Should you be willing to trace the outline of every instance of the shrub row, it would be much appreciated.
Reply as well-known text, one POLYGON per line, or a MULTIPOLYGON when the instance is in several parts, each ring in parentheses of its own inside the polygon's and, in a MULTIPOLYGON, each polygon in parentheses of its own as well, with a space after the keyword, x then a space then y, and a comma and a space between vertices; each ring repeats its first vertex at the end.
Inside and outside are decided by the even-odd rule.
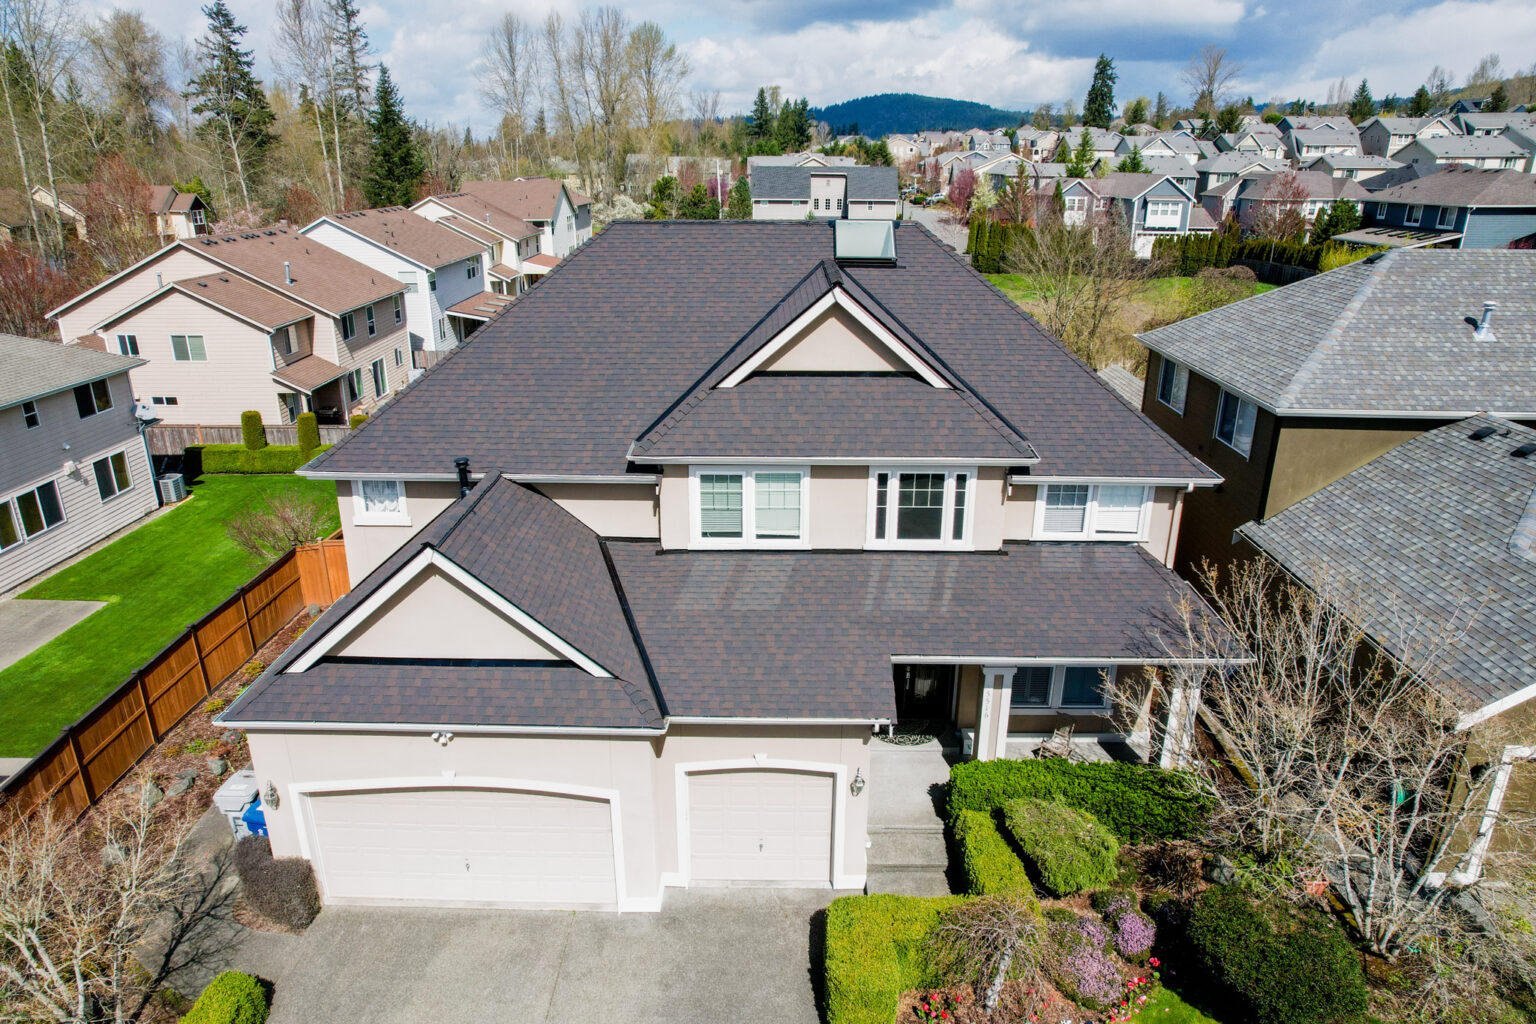
POLYGON ((1000 273, 1006 271, 1007 254, 1025 238, 1030 237, 1030 229, 1025 225, 998 222, 982 217, 973 217, 970 227, 966 251, 971 255, 971 266, 983 273, 1000 273))
POLYGON ((961 897, 918 897, 882 894, 842 897, 832 902, 826 912, 824 975, 827 1024, 891 1024, 902 992, 939 983, 922 948, 928 936, 937 926, 942 913, 962 901, 961 897))
POLYGON ((994 813, 1012 800, 1026 798, 1057 800, 1090 813, 1121 842, 1152 842, 1165 839, 1189 839, 1201 835, 1212 805, 1186 774, 1121 762, 1072 763, 1062 759, 1004 760, 963 762, 952 769, 948 793, 948 812, 953 827, 961 812, 970 810, 994 813))
POLYGON ((1241 239, 1235 231, 1160 237, 1153 244, 1152 257, 1167 262, 1170 273, 1182 276, 1192 276, 1205 267, 1227 267, 1237 260, 1252 260, 1291 265, 1314 271, 1326 270, 1368 255, 1371 250, 1340 243, 1309 244, 1296 241, 1273 241, 1269 239, 1241 239))
POLYGON ((204 990, 191 1009, 181 1020, 181 1024, 263 1024, 267 1019, 269 1008, 266 992, 260 982, 250 975, 235 971, 225 971, 214 978, 204 990))
POLYGON ((242 444, 209 444, 205 445, 189 445, 186 449, 187 475, 196 477, 199 473, 220 474, 269 474, 293 472, 330 446, 320 445, 308 450, 296 445, 270 445, 253 450, 242 444))
POLYGON ((1066 896, 1112 883, 1117 876, 1116 858, 1120 847, 1114 836, 1088 813, 1056 801, 1025 798, 1009 801, 1004 808, 1006 826, 1016 841, 1031 876, 1047 891, 1056 896, 1066 896))
POLYGON ((1002 834, 993 815, 983 811, 965 811, 957 816, 953 831, 967 881, 968 892, 974 895, 1016 895, 1033 897, 1033 887, 1023 863, 1002 834))
POLYGON ((251 835, 244 838, 236 845, 234 860, 246 901, 260 914, 273 922, 298 930, 306 928, 320 911, 321 904, 311 863, 303 858, 273 858, 268 837, 251 835))

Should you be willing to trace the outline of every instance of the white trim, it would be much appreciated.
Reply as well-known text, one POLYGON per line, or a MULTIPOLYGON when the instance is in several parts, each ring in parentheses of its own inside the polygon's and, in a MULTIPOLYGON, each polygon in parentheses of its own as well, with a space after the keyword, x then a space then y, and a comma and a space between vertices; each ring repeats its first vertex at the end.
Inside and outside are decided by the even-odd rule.
POLYGON ((889 719, 880 717, 860 718, 767 717, 667 716, 668 725, 675 724, 775 725, 783 724, 824 725, 830 726, 845 725, 881 725, 889 723, 889 719))
POLYGON ((1199 487, 1214 487, 1222 482, 1223 477, 1201 478, 1120 477, 1086 477, 1055 475, 1020 475, 1010 474, 1006 481, 1009 486, 1064 483, 1082 483, 1094 485, 1141 485, 1155 487, 1179 487, 1189 490, 1199 487))
POLYGON ((950 389, 950 385, 893 334, 865 311, 839 284, 821 298, 768 341, 716 386, 728 389, 739 384, 754 371, 797 338, 820 316, 835 305, 846 311, 924 381, 934 388, 950 389))
POLYGON ((577 727, 469 724, 391 723, 304 721, 251 721, 229 720, 225 712, 213 718, 215 724, 250 732, 305 732, 376 733, 398 735, 425 735, 434 731, 452 732, 456 735, 517 735, 581 737, 594 736, 621 738, 649 738, 664 735, 666 728, 577 727))
POLYGON ((933 467, 951 467, 960 468, 982 466, 1016 467, 1037 464, 1040 460, 1038 456, 1021 456, 1014 458, 932 458, 924 456, 873 456, 857 455, 835 456, 688 456, 653 457, 642 454, 636 455, 632 444, 627 456, 630 461, 643 464, 670 465, 719 465, 732 466, 744 464, 802 466, 807 465, 907 467, 917 464, 933 467))
POLYGON ((190 251, 197 251, 182 245, 183 240, 177 239, 128 267, 44 314, 46 319, 55 319, 76 305, 98 292, 108 288, 121 279, 148 265, 176 248, 186 248, 190 251))
POLYGON ((831 777, 833 793, 831 836, 832 846, 828 883, 832 889, 863 889, 866 877, 848 874, 844 871, 846 834, 847 764, 753 757, 678 763, 675 767, 678 857, 676 873, 665 876, 671 884, 686 887, 692 882, 689 774, 757 770, 827 775, 831 777))
POLYGON ((438 775, 425 776, 336 780, 288 784, 300 854, 315 866, 315 874, 323 889, 325 876, 323 860, 312 839, 314 824, 311 803, 312 796, 338 792, 385 792, 412 789, 488 789, 607 801, 610 815, 616 909, 622 912, 629 909, 648 909, 648 900, 638 907, 628 906, 620 796, 619 790, 556 782, 477 776, 454 777, 438 775))
POLYGON ((689 499, 690 549, 779 549, 810 550, 809 530, 811 478, 809 466, 776 464, 769 468, 746 465, 694 467, 689 470, 689 499), (799 536, 792 538, 758 537, 756 522, 756 475, 761 472, 798 473, 800 477, 800 513, 799 536), (741 538, 706 538, 702 536, 702 519, 700 475, 741 476, 742 521, 741 538))
MULTIPOLYGON (((304 227, 298 229, 298 234, 310 239, 309 232, 322 223, 328 224, 365 243, 381 252, 429 271, 433 271, 440 268, 423 263, 399 249, 394 249, 380 243, 371 238, 356 231, 337 221, 327 214, 322 216, 304 227)), ((441 266, 447 266, 456 261, 451 260, 441 266)), ((323 241, 314 239, 318 244, 325 245, 323 241)))
POLYGON ((985 664, 990 666, 1009 667, 1048 665, 1075 666, 1168 665, 1191 666, 1252 664, 1254 659, 1242 658, 1220 659, 1190 659, 1116 656, 1112 657, 1048 657, 1042 656, 1006 657, 979 654, 954 656, 892 655, 891 664, 942 665, 958 665, 985 664))
POLYGON ((1455 727, 1458 732, 1467 730, 1484 721, 1530 700, 1536 696, 1536 684, 1532 684, 1471 712, 1460 715, 1455 727))
POLYGON ((867 484, 865 550, 934 550, 975 551, 975 523, 977 484, 977 463, 953 464, 935 463, 900 463, 890 466, 875 464, 870 466, 867 484), (896 540, 899 515, 900 476, 905 473, 922 474, 942 473, 944 477, 943 502, 939 538, 935 540, 896 540), (888 497, 885 539, 876 538, 877 488, 880 473, 888 476, 888 497), (963 472, 967 475, 964 499, 962 536, 959 540, 953 539, 953 514, 955 506, 955 476, 963 472))
POLYGON ((381 525, 393 525, 410 526, 411 522, 406 502, 405 481, 396 479, 376 480, 366 481, 375 483, 388 482, 395 483, 397 490, 398 511, 393 513, 367 513, 361 486, 365 481, 360 479, 353 479, 352 484, 353 524, 366 526, 381 525))
POLYGON ((270 326, 258 322, 214 300, 211 296, 198 293, 184 286, 184 281, 172 281, 115 313, 94 326, 92 330, 97 333, 106 331, 116 323, 171 292, 175 292, 217 311, 258 331, 269 335, 280 329, 311 318, 315 315, 312 311, 275 326, 270 326))
POLYGON ((1462 861, 1449 877, 1453 884, 1466 885, 1476 882, 1481 878, 1483 866, 1515 764, 1536 759, 1536 747, 1508 745, 1504 747, 1495 779, 1489 795, 1488 803, 1480 822, 1478 833, 1462 861))
POLYGON ((1148 541, 1149 507, 1153 499, 1152 488, 1142 484, 1142 499, 1139 507, 1137 529, 1133 532, 1108 533, 1097 530, 1097 521, 1100 489, 1104 486, 1135 487, 1129 484, 1089 484, 1085 482, 1045 484, 1046 493, 1037 491, 1034 507, 1034 519, 1032 539, 1045 541, 1144 542, 1148 541), (1068 533, 1046 531, 1045 524, 1048 491, 1050 487, 1087 486, 1088 492, 1083 512, 1083 527, 1081 531, 1068 533))
POLYGON ((506 616, 546 646, 551 648, 595 677, 612 678, 611 673, 440 552, 429 548, 420 553, 332 627, 286 669, 284 673, 300 673, 306 670, 354 631, 409 582, 430 568, 439 569, 506 616))

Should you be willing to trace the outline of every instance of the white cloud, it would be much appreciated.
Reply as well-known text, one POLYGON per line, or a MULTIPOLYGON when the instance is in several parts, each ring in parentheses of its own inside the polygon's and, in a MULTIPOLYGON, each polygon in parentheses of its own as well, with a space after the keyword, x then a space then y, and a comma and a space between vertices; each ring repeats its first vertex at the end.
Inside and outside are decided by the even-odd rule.
POLYGON ((1244 0, 1057 0, 1051 3, 1037 3, 1032 0, 957 0, 957 7, 992 19, 1012 29, 1028 31, 1046 27, 1075 28, 1080 36, 1090 37, 1111 27, 1150 26, 1160 31, 1201 29, 1214 30, 1231 27, 1243 19, 1247 10, 1244 0))

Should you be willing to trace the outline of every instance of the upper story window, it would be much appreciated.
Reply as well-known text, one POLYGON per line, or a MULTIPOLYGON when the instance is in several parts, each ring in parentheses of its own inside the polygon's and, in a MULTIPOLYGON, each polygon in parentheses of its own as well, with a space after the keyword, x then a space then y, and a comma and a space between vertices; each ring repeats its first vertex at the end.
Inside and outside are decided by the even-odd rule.
POLYGON ((1456 212, 1455 208, 1449 207, 1440 207, 1437 219, 1437 227, 1444 229, 1453 227, 1456 219, 1456 212))
POLYGON ((437 289, 437 280, 435 272, 428 272, 427 277, 430 292, 435 292, 437 289))
POLYGON ((398 278, 404 286, 406 293, 416 293, 418 289, 417 275, 415 271, 399 271, 398 278))
POLYGON ((1106 683, 1114 679, 1114 667, 1101 665, 1031 665, 1018 668, 1011 679, 1010 712, 1024 713, 1043 708, 1069 708, 1102 709, 1108 706, 1106 683))
POLYGON ((1067 213, 1084 213, 1087 209, 1087 199, 1083 196, 1066 196, 1064 202, 1064 208, 1067 213))
POLYGON ((112 409, 113 404, 110 388, 107 380, 100 380, 75 387, 73 391, 79 417, 84 419, 112 409))
POLYGON ((117 334, 116 339, 120 354, 126 356, 135 357, 139 355, 139 348, 136 335, 130 334, 117 334))
POLYGON ((479 277, 481 270, 481 257, 477 255, 470 258, 467 265, 467 277, 471 279, 479 277))
POLYGON ((402 300, 401 296, 397 294, 392 298, 394 323, 399 326, 402 322, 403 318, 402 300))
POLYGON ((1256 406, 1228 391, 1222 390, 1214 433, 1216 438, 1246 457, 1251 452, 1256 416, 1256 406))
POLYGON ((1181 415, 1184 411, 1187 394, 1189 374, 1188 368, 1164 357, 1161 361, 1157 395, 1159 401, 1181 415))
POLYGON ((171 342, 173 353, 173 361, 206 361, 207 358, 203 335, 171 335, 171 342))
POLYGON ((410 525, 402 480, 354 480, 352 484, 353 504, 353 523, 363 525, 410 525))
POLYGON ((40 426, 40 416, 37 403, 30 400, 22 403, 21 407, 25 428, 29 430, 36 428, 40 426))
POLYGON ((1096 485, 1085 483, 1043 484, 1042 494, 1036 504, 1036 519, 1034 536, 1038 539, 1077 540, 1090 539, 1132 541, 1143 539, 1146 519, 1145 510, 1149 497, 1148 488, 1140 485, 1096 485))
POLYGON ((1379 202, 1375 204, 1376 216, 1379 219, 1385 219, 1387 211, 1387 204, 1384 202, 1379 202))
POLYGON ((273 335, 273 341, 276 348, 284 354, 290 355, 294 352, 292 337, 292 330, 288 327, 281 327, 273 335))
POLYGON ((192 224, 198 226, 203 226, 206 222, 206 211, 200 208, 193 208, 189 213, 189 218, 192 224))
POLYGON ((692 547, 808 547, 809 472, 804 467, 760 469, 729 467, 695 467, 690 474, 692 547))
POLYGON ((349 341, 356 336, 355 312, 347 312, 340 317, 341 338, 344 342, 349 341))
POLYGON ((1146 208, 1145 223, 1149 226, 1177 226, 1180 218, 1182 204, 1176 200, 1165 200, 1153 199, 1147 201, 1146 208))
POLYGON ((915 468, 894 470, 876 469, 871 471, 871 498, 866 546, 880 548, 968 548, 971 543, 975 469, 915 468))
POLYGON ((1416 226, 1420 223, 1423 209, 1421 205, 1409 205, 1405 213, 1404 224, 1411 226, 1416 226))
POLYGON ((365 311, 367 332, 368 336, 372 337, 376 335, 376 324, 373 305, 368 305, 365 311))

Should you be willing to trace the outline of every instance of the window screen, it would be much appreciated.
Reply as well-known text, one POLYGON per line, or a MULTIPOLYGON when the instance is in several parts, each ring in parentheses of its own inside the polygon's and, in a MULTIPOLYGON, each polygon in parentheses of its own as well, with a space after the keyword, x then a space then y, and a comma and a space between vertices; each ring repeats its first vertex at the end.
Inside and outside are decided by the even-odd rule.
POLYGON ((699 479, 700 503, 700 524, 701 536, 707 538, 740 538, 743 534, 743 503, 742 499, 743 479, 740 474, 700 474, 699 479))

